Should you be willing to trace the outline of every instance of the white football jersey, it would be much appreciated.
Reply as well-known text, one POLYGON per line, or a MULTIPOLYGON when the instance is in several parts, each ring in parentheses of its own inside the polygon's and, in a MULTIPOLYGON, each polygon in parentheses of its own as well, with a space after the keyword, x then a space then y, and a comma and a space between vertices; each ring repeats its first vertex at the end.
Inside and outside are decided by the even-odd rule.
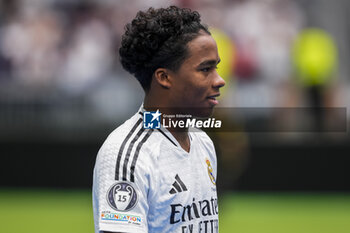
POLYGON ((191 143, 190 152, 186 152, 168 130, 164 128, 156 129, 144 129, 143 124, 143 109, 141 105, 140 111, 124 123, 110 134, 99 151, 94 169, 93 192, 93 201, 95 232, 103 231, 135 233, 184 232, 218 233, 218 205, 216 187, 217 164, 215 149, 210 138, 203 131, 189 132, 191 143))

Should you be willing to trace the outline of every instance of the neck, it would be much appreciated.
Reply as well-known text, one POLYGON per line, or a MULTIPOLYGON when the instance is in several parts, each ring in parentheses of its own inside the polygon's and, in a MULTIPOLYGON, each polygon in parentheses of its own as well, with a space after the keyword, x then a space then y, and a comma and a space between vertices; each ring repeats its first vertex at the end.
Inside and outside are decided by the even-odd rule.
POLYGON ((150 110, 156 108, 164 108, 168 107, 169 102, 167 97, 166 93, 163 93, 162 89, 155 91, 150 91, 146 92, 144 99, 144 108, 150 110))
MULTIPOLYGON (((151 93, 147 93, 144 99, 144 109, 148 111, 154 111, 158 109, 159 109, 162 114, 169 115, 174 115, 178 114, 176 108, 172 108, 169 104, 169 100, 163 96, 155 95, 150 92, 151 93)), ((190 148, 190 142, 188 134, 188 128, 180 128, 182 129, 170 127, 166 129, 174 136, 174 137, 185 151, 189 152, 190 148)))
POLYGON ((168 129, 170 132, 178 142, 183 149, 188 152, 190 151, 190 142, 188 133, 188 129, 179 131, 177 130, 175 130, 175 131, 169 128, 168 129))

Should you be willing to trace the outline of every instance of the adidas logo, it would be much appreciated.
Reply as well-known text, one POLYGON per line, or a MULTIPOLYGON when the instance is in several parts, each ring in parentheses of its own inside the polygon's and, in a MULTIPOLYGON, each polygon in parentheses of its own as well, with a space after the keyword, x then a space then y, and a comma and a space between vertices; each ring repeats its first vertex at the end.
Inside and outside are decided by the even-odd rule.
POLYGON ((175 181, 172 185, 173 187, 169 192, 170 194, 174 194, 178 192, 188 191, 187 190, 187 189, 185 185, 182 181, 178 175, 177 173, 175 177, 175 181))

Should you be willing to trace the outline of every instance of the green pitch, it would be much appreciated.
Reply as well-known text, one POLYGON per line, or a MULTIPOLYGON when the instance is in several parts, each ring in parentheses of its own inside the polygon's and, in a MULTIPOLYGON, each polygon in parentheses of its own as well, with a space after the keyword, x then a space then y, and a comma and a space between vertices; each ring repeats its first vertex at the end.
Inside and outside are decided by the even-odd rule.
POLYGON ((220 213, 220 232, 229 233, 324 233, 343 233, 350 232, 350 195, 332 194, 284 194, 276 193, 274 194, 248 194, 226 195, 221 198, 220 213))
MULTIPOLYGON (((350 232, 350 195, 332 194, 282 194, 240 193, 238 194, 227 194, 220 197, 220 233, 341 233, 350 232)), ((0 190, 0 212, 1 232, 12 233, 20 233, 24 232, 33 233, 93 233, 93 220, 91 202, 91 193, 87 191, 48 191, 0 190)))

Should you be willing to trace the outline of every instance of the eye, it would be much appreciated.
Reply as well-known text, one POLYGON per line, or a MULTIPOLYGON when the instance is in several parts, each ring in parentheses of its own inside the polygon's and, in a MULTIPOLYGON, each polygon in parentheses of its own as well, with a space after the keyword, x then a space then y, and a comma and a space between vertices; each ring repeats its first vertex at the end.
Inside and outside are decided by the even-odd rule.
POLYGON ((216 66, 212 66, 210 67, 206 67, 201 69, 202 72, 208 72, 214 69, 215 69, 219 68, 216 66))

